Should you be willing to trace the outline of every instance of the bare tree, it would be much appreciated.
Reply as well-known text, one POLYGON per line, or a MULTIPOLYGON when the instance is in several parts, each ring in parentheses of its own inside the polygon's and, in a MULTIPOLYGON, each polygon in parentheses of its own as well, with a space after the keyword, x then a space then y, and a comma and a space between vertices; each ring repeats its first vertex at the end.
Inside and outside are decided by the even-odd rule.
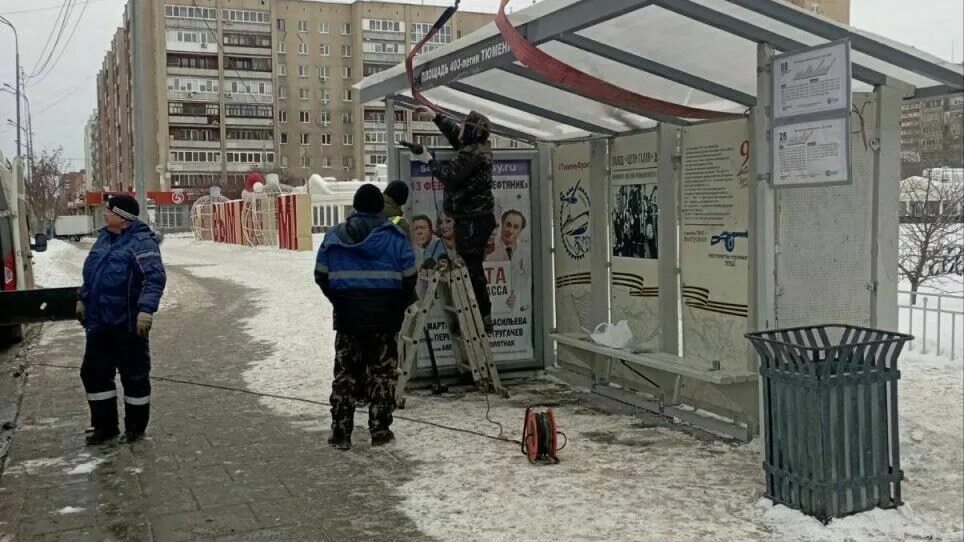
POLYGON ((35 231, 42 231, 44 224, 51 222, 60 214, 65 214, 67 210, 67 199, 65 191, 63 174, 67 164, 62 155, 62 148, 58 148, 51 151, 46 149, 38 156, 31 156, 30 176, 25 183, 25 194, 31 229, 35 231))
MULTIPOLYGON (((961 217, 964 212, 964 185, 959 181, 945 181, 922 177, 910 177, 901 183, 901 226, 898 256, 899 273, 908 281, 913 292, 937 277, 952 273, 961 274, 961 264, 964 236, 961 217)), ((916 295, 911 301, 916 304, 916 295)))

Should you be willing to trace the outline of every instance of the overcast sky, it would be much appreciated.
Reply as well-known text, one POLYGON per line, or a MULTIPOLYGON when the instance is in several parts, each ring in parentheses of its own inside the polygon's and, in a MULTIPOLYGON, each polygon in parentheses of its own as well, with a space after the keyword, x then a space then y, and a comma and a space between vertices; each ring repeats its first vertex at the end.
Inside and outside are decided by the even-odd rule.
MULTIPOLYGON (((26 91, 32 107, 35 151, 62 146, 74 169, 84 168, 83 127, 96 105, 96 75, 114 32, 122 18, 125 0, 89 0, 86 6, 78 6, 57 50, 64 52, 45 79, 28 81, 26 91), (76 15, 86 7, 83 17, 66 49, 62 47, 73 26, 76 15)), ((945 59, 961 62, 964 42, 964 5, 963 0, 852 0, 852 25, 914 46, 945 59)), ((17 27, 20 38, 21 63, 28 75, 34 72, 62 2, 58 0, 0 0, 0 14, 5 16, 17 27)), ((15 117, 14 96, 0 92, 0 148, 6 157, 15 154, 15 129, 7 126, 6 119, 15 117)), ((13 39, 8 27, 0 25, 0 83, 14 84, 14 62, 13 39)), ((462 0, 462 9, 495 12, 499 0, 462 0)), ((530 4, 532 0, 514 0, 509 6, 520 9, 530 4)), ((426 4, 449 5, 447 1, 425 0, 426 4)))

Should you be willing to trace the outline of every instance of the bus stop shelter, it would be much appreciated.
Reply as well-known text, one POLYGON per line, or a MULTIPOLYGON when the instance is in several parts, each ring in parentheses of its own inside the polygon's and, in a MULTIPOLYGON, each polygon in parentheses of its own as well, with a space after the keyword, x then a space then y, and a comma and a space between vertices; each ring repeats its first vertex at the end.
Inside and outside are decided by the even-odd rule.
MULTIPOLYGON (((619 87, 674 104, 731 114, 730 118, 713 120, 675 116, 576 91, 565 81, 539 74, 520 62, 495 23, 415 59, 415 84, 425 97, 458 117, 475 110, 489 116, 498 133, 537 144, 538 175, 531 184, 532 300, 538 323, 533 332, 534 358, 545 367, 557 364, 588 384, 597 393, 749 440, 760 421, 757 364, 742 334, 749 331, 836 322, 890 329, 897 328, 897 215, 900 163, 900 110, 903 100, 964 90, 963 69, 908 46, 834 22, 776 0, 545 0, 508 16, 512 24, 527 41, 558 60, 619 87), (851 100, 844 112, 849 133, 848 182, 829 185, 810 183, 789 187, 776 182, 773 146, 774 98, 787 99, 773 83, 774 56, 846 42, 851 100), (587 332, 601 322, 627 320, 635 336, 629 348, 612 349, 587 340, 587 332)), ((403 64, 365 78, 357 86, 363 103, 384 102, 387 109, 416 106, 403 64)), ((403 150, 389 156, 391 177, 408 179, 415 168, 403 150)))

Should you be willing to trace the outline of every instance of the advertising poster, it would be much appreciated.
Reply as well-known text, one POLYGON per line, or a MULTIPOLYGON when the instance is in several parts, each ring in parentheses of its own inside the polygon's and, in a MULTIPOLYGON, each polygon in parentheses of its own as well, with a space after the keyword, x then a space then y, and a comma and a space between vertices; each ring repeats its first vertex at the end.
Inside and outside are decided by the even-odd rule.
MULTIPOLYGON (((531 163, 527 160, 497 160, 493 168, 496 227, 487 246, 484 266, 487 276, 494 331, 490 341, 496 361, 526 360, 533 358, 532 321, 532 258, 530 185, 531 163)), ((411 229, 417 265, 423 277, 428 273, 425 269, 442 256, 455 253, 454 221, 443 211, 443 188, 440 182, 433 179, 430 168, 414 161, 411 165, 411 229)), ((447 323, 439 302, 435 302, 428 324, 436 357, 441 366, 454 365, 454 358, 447 323)), ((427 350, 419 355, 419 367, 428 365, 427 350)), ((419 296, 423 293, 427 285, 424 281, 419 281, 419 296)))
MULTIPOLYGON (((590 143, 584 142, 557 146, 553 152, 553 184, 554 254, 556 289, 556 327, 560 333, 581 332, 594 326, 589 322, 591 270, 590 257, 592 243, 591 232, 589 186, 590 180, 590 143)), ((565 348, 560 344, 559 356, 566 359, 571 358, 564 353, 565 348)))
POLYGON ((658 169, 656 132, 614 138, 610 151, 612 184, 611 189, 612 267, 611 310, 613 323, 626 319, 633 333, 633 343, 638 350, 658 350, 660 327, 658 285, 659 263, 659 214, 657 185, 658 169))
POLYGON ((747 329, 749 274, 748 188, 750 165, 749 127, 745 119, 686 128, 683 134, 680 259, 683 303, 683 344, 685 357, 720 363, 721 368, 746 366, 747 345, 743 335, 747 329))

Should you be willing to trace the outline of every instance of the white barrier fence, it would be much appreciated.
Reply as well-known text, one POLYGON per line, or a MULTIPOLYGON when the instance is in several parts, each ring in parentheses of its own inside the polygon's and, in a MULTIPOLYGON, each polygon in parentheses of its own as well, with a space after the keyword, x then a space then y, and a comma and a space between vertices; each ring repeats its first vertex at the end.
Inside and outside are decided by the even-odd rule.
POLYGON ((909 343, 908 348, 915 352, 958 359, 964 358, 964 332, 961 327, 964 322, 964 296, 955 294, 925 293, 901 290, 898 297, 899 331, 915 335, 915 340, 909 343))

